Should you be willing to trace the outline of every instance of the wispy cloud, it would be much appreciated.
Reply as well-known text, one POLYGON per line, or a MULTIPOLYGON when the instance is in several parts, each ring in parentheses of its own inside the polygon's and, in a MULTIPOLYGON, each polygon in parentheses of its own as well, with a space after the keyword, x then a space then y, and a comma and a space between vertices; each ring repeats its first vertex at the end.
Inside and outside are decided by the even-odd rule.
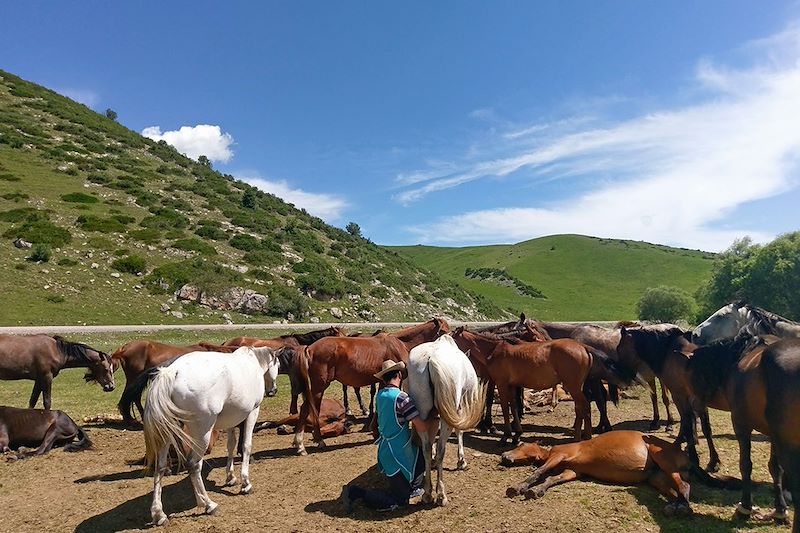
POLYGON ((99 95, 95 92, 87 89, 69 88, 56 88, 55 91, 73 100, 83 104, 90 108, 94 108, 100 101, 99 95))
POLYGON ((349 206, 348 202, 343 198, 337 195, 310 192, 297 188, 292 188, 286 180, 270 180, 260 177, 236 176, 244 181, 265 192, 271 193, 287 202, 294 204, 297 208, 303 208, 310 213, 329 222, 333 222, 339 220, 343 213, 349 206))
POLYGON ((532 143, 510 155, 461 165, 466 170, 427 180, 424 184, 409 182, 410 188, 395 196, 403 204, 419 200, 429 194, 479 180, 508 176, 522 170, 540 180, 563 179, 585 184, 585 177, 602 176, 607 180, 601 187, 544 205, 521 205, 469 212, 409 229, 426 242, 510 242, 552 233, 579 233, 645 240, 717 250, 726 246, 735 238, 747 233, 762 240, 771 237, 758 231, 715 229, 713 225, 745 203, 778 195, 797 185, 797 163, 800 159, 800 131, 796 117, 800 116, 800 25, 794 24, 785 31, 751 45, 752 63, 749 68, 734 68, 703 59, 697 66, 694 85, 702 96, 691 105, 661 110, 628 120, 590 129, 578 127, 549 136, 544 126, 536 125, 505 133, 508 140, 530 135, 532 143))
POLYGON ((163 140, 192 159, 196 159, 201 155, 205 155, 211 161, 227 163, 234 155, 231 147, 235 141, 230 134, 222 132, 220 126, 201 124, 195 126, 182 126, 179 130, 162 132, 159 126, 148 127, 142 130, 142 135, 156 141, 163 140))

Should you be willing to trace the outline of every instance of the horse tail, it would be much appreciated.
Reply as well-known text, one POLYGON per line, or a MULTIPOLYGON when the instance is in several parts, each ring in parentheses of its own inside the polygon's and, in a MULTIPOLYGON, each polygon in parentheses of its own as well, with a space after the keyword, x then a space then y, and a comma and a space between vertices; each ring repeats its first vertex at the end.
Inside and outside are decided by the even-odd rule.
POLYGON ((143 417, 143 424, 146 448, 145 463, 147 468, 154 467, 158 453, 166 447, 171 446, 175 449, 180 465, 185 462, 187 450, 192 450, 202 455, 204 451, 203 447, 188 435, 183 428, 183 424, 190 420, 191 414, 175 405, 171 396, 177 371, 170 367, 160 367, 156 369, 156 374, 149 391, 143 417))
POLYGON ((589 354, 592 362, 590 371, 588 377, 603 379, 611 385, 615 385, 619 387, 626 387, 631 385, 636 379, 636 372, 632 369, 612 359, 604 352, 596 348, 587 345, 583 345, 589 354))
POLYGON ((112 368, 115 373, 120 367, 124 369, 126 360, 124 356, 128 349, 131 343, 127 343, 116 350, 111 356, 111 360, 112 368))
POLYGON ((297 354, 299 365, 299 371, 302 379, 302 383, 305 390, 303 392, 305 400, 309 405, 313 420, 318 427, 319 425, 319 414, 311 393, 312 389, 309 370, 310 360, 312 356, 308 345, 306 345, 302 353, 297 354))
POLYGON ((609 396, 614 405, 618 407, 620 398, 619 393, 619 387, 614 384, 609 384, 608 387, 609 396))
POLYGON ((440 416, 447 424, 459 431, 469 430, 477 426, 483 418, 487 388, 485 383, 480 383, 471 365, 466 365, 465 369, 471 379, 465 386, 463 391, 459 391, 456 385, 456 377, 452 366, 441 360, 434 353, 429 360, 429 372, 434 394, 434 401, 440 416))
POLYGON ((76 425, 77 430, 77 434, 78 440, 75 442, 71 442, 64 446, 62 450, 69 452, 75 452, 84 450, 89 449, 93 447, 93 443, 89 438, 87 434, 81 427, 76 425))
POLYGON ((180 356, 176 356, 158 366, 147 369, 136 377, 132 385, 124 390, 117 405, 120 413, 126 421, 134 419, 132 406, 135 401, 141 402, 142 395, 148 384, 157 373, 159 369, 170 365, 180 356))

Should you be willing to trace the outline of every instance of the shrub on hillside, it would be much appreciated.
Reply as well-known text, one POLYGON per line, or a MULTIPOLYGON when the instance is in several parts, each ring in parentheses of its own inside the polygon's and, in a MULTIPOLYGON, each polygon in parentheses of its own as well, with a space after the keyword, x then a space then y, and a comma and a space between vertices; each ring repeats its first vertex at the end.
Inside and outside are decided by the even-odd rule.
POLYGON ((51 250, 49 246, 45 244, 37 244, 32 248, 32 253, 27 259, 28 261, 35 262, 48 262, 51 256, 51 250))
POLYGON ((134 255, 129 255, 129 256, 115 260, 111 265, 116 271, 133 274, 137 274, 146 270, 146 259, 140 256, 134 255))
POLYGON ((669 322, 673 323, 682 320, 689 322, 693 320, 697 312, 697 306, 693 297, 681 288, 669 286, 661 286, 647 289, 637 304, 638 319, 653 322, 669 322))
POLYGON ((270 286, 266 294, 268 297, 268 305, 266 311, 267 315, 285 317, 290 313, 296 317, 304 316, 309 310, 308 301, 298 291, 286 286, 277 284, 270 286))
POLYGON ((162 236, 161 232, 157 229, 151 228, 145 228, 145 229, 129 231, 128 236, 143 243, 148 244, 152 244, 156 243, 160 241, 162 236))
POLYGON ((177 229, 182 229, 187 227, 189 223, 189 219, 173 209, 165 208, 150 208, 153 215, 144 218, 140 221, 139 225, 146 228, 152 228, 168 230, 177 229))
POLYGON ((29 242, 37 244, 45 244, 57 249, 70 242, 72 238, 69 231, 55 225, 46 219, 37 219, 13 226, 2 235, 8 238, 21 238, 29 242))
POLYGON ((219 293, 231 287, 243 284, 244 280, 242 275, 238 272, 200 257, 183 261, 166 263, 154 269, 145 279, 152 291, 158 293, 173 292, 185 284, 189 283, 195 286, 200 290, 209 292, 213 294, 219 293))
POLYGON ((0 196, 1 197, 7 200, 13 201, 16 203, 29 198, 28 194, 17 191, 14 192, 6 193, 0 196))
POLYGON ((199 237, 220 241, 227 240, 227 234, 223 230, 218 227, 203 225, 196 229, 195 232, 199 237))
POLYGON ((82 215, 77 218, 76 223, 82 228, 87 231, 92 231, 106 233, 121 233, 125 232, 126 228, 124 224, 115 218, 104 218, 93 215, 82 215))
POLYGON ((60 259, 59 259, 57 263, 59 266, 70 267, 78 265, 79 263, 78 261, 68 257, 64 257, 60 259))
POLYGON ((229 243, 232 247, 246 252, 255 250, 260 248, 260 240, 250 235, 242 234, 237 234, 230 239, 229 243))
POLYGON ((199 239, 193 238, 184 238, 176 241, 171 245, 175 248, 186 251, 195 251, 203 255, 216 255, 217 251, 214 247, 199 239))
POLYGON ((61 199, 66 202, 73 203, 91 204, 99 202, 98 197, 80 192, 75 192, 61 195, 61 199))

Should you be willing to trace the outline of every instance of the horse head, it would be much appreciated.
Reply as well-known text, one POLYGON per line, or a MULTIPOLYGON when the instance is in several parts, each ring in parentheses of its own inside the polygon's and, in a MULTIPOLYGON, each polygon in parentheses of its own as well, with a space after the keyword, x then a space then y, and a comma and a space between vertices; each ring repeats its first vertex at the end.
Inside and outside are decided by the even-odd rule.
POLYGON ((699 345, 706 345, 724 339, 729 339, 734 338, 748 320, 748 308, 744 302, 733 302, 722 307, 695 328, 692 333, 692 342, 699 345))
POLYGON ((527 444, 522 444, 513 449, 503 453, 501 457, 501 464, 505 466, 540 465, 544 463, 550 456, 550 451, 542 447, 535 443, 529 443, 527 444))
POLYGON ((276 350, 266 347, 252 349, 264 374, 265 396, 272 397, 278 393, 277 380, 281 365, 281 354, 286 350, 290 350, 293 355, 294 349, 285 347, 276 350))

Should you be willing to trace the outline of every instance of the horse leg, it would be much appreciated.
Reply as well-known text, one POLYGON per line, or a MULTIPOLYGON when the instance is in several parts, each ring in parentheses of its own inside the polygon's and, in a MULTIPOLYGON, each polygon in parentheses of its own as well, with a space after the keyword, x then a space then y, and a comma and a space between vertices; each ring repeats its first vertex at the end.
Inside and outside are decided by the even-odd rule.
POLYGON ((515 390, 515 394, 516 406, 518 414, 519 421, 524 417, 524 387, 517 387, 515 390))
POLYGON ((522 482, 507 489, 506 494, 509 497, 513 497, 522 494, 530 487, 537 483, 544 475, 558 467, 560 463, 564 460, 564 456, 560 454, 551 454, 545 462, 539 467, 534 469, 531 475, 522 482))
POLYGON ((374 403, 376 392, 376 384, 374 383, 370 385, 370 397, 369 412, 368 417, 371 418, 374 416, 374 403))
POLYGON ((494 397, 495 384, 491 379, 488 383, 487 388, 485 411, 484 417, 479 426, 482 433, 487 434, 496 434, 497 430, 492 423, 492 409, 494 397))
POLYGON ((40 381, 38 380, 34 380, 34 384, 32 393, 29 402, 29 408, 35 408, 42 390, 40 381))
POLYGON ((162 479, 168 468, 168 460, 169 446, 164 444, 163 448, 156 452, 156 461, 154 466, 153 481, 154 486, 153 493, 153 497, 151 505, 151 512, 152 524, 156 526, 162 526, 167 524, 168 519, 163 510, 161 494, 162 492, 162 479))
POLYGON ((57 421, 54 421, 48 428, 44 435, 42 442, 35 452, 35 455, 43 455, 50 451, 58 438, 62 435, 57 421))
POLYGON ((257 406, 248 416, 241 431, 243 444, 241 471, 242 482, 241 487, 240 494, 248 494, 252 492, 252 485, 249 476, 249 466, 252 449, 252 441, 253 431, 261 409, 257 406))
POLYGON ((597 406, 600 416, 600 420, 597 429, 596 428, 597 433, 604 433, 612 430, 612 427, 607 415, 607 395, 602 383, 600 380, 592 380, 590 385, 593 398, 597 406))
POLYGON ((648 477, 647 482, 661 494, 667 498, 668 502, 664 508, 664 513, 669 516, 691 514, 691 508, 689 502, 689 484, 682 479, 680 475, 676 472, 669 473, 663 470, 657 469, 648 477))
POLYGON ((437 449, 437 494, 436 503, 440 506, 446 506, 448 502, 443 479, 443 465, 447 442, 452 429, 444 420, 441 420, 439 426, 439 437, 437 449))
POLYGON ((465 453, 463 441, 463 431, 459 430, 456 430, 457 439, 458 447, 458 457, 457 470, 467 470, 468 468, 467 462, 465 457, 465 453))
POLYGON ((423 485, 424 492, 421 500, 426 504, 433 503, 432 488, 432 465, 433 461, 432 454, 432 445, 435 438, 438 427, 438 422, 434 419, 423 422, 426 427, 424 431, 419 434, 425 465, 425 475, 423 485))
POLYGON ((702 430, 707 442, 709 449, 709 462, 706 468, 707 472, 715 472, 719 470, 720 461, 719 456, 713 442, 712 432, 707 408, 705 408, 700 411, 700 418, 702 430))
POLYGON ((360 390, 360 387, 354 387, 354 391, 358 402, 358 404, 363 416, 367 416, 367 411, 364 406, 360 390))
POLYGON ((537 499, 542 497, 549 488, 556 485, 561 484, 578 479, 580 476, 574 470, 566 469, 563 472, 557 475, 546 478, 544 482, 526 490, 524 494, 525 499, 537 499))
POLYGON ((787 508, 783 487, 784 469, 780 462, 781 455, 777 444, 774 439, 771 445, 769 464, 769 470, 773 480, 773 485, 775 493, 774 497, 775 501, 775 510, 772 517, 776 522, 784 523, 788 520, 787 508))
POLYGON ((44 409, 49 410, 51 409, 51 396, 53 375, 48 374, 43 377, 44 380, 42 384, 43 400, 44 409))
POLYGON ((655 376, 651 375, 647 382, 650 389, 650 394, 653 410, 653 420, 649 427, 651 430, 655 430, 659 428, 660 424, 660 417, 659 410, 658 401, 656 393, 656 387, 655 376))
POLYGON ((352 411, 349 406, 349 402, 348 389, 347 385, 342 384, 343 396, 343 402, 345 410, 345 416, 351 417, 353 415, 352 411))
POLYGON ((293 441, 293 445, 296 449, 296 453, 299 455, 307 455, 304 443, 305 426, 306 426, 311 406, 310 402, 312 401, 310 393, 305 396, 305 397, 300 409, 298 421, 295 427, 295 433, 293 441))
POLYGON ((742 423, 734 418, 733 423, 734 431, 739 445, 740 455, 740 460, 739 462, 742 481, 742 496, 740 501, 736 508, 736 512, 741 515, 748 516, 752 515, 752 496, 751 492, 752 488, 751 477, 752 471, 751 448, 751 437, 752 429, 746 424, 742 423))
POLYGON ((669 391, 662 381, 659 377, 659 383, 661 390, 662 401, 665 407, 667 418, 667 430, 669 431, 672 426, 674 425, 675 421, 670 410, 670 404, 669 391))
MULTIPOLYGON (((187 467, 198 507, 204 507, 204 514, 214 514, 219 506, 209 498, 202 479, 202 466, 203 462, 202 451, 198 452, 193 446, 188 455, 187 462, 187 467)), ((203 450, 207 449, 211 436, 211 429, 208 429, 206 433, 199 440, 199 449, 203 450)))
POLYGON ((321 407, 321 403, 324 391, 315 392, 310 399, 314 402, 315 408, 315 414, 313 424, 313 430, 314 438, 318 443, 318 447, 323 450, 326 446, 321 433, 319 415, 321 407))
POLYGON ((521 409, 520 407, 521 401, 518 400, 521 388, 517 387, 513 389, 514 395, 514 401, 511 406, 513 417, 514 434, 512 444, 515 446, 519 444, 522 435, 521 418, 521 409))
POLYGON ((573 397, 575 405, 575 417, 574 430, 575 434, 574 438, 576 442, 584 438, 591 439, 591 434, 592 430, 591 423, 591 407, 586 397, 583 392, 581 387, 575 387, 575 391, 570 391, 573 397))
POLYGON ((504 418, 505 428, 502 437, 500 441, 500 445, 506 445, 508 440, 511 435, 510 413, 511 405, 511 387, 498 385, 497 386, 500 398, 502 412, 504 418))
POLYGON ((228 457, 226 467, 226 480, 224 486, 235 486, 237 479, 234 473, 234 461, 237 445, 236 432, 235 428, 230 428, 227 432, 227 447, 228 457))

